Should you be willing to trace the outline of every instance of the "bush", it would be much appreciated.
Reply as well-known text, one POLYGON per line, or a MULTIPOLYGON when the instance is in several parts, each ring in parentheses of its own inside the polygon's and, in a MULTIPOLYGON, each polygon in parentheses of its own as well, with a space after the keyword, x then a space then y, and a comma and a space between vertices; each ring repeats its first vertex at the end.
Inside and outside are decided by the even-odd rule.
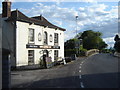
POLYGON ((66 49, 65 52, 65 57, 70 57, 71 55, 76 53, 76 50, 74 49, 66 49))
POLYGON ((84 49, 81 45, 80 48, 80 55, 78 56, 85 56, 85 55, 87 51, 87 49, 84 49))

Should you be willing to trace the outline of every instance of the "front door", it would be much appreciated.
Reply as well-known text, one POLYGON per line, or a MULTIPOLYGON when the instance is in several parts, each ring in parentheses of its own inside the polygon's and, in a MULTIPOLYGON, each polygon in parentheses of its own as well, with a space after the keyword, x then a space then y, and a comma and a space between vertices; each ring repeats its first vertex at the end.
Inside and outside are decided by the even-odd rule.
POLYGON ((46 61, 46 57, 48 57, 48 50, 44 50, 43 53, 43 57, 44 67, 47 68, 46 61))

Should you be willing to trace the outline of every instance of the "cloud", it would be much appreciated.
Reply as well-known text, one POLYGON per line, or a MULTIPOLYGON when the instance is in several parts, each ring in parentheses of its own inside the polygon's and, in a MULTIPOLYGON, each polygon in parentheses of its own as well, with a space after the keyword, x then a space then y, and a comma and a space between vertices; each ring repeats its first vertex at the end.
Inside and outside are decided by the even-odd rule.
MULTIPOLYGON (((10 0, 8 1, 21 2, 58 2, 56 3, 63 2, 85 2, 90 3, 103 2, 119 2, 119 0, 73 0, 75 1, 71 0, 10 0)), ((1 2, 5 0, 0 0, 1 2)))
POLYGON ((108 48, 113 47, 114 47, 114 42, 115 44, 114 37, 109 37, 107 38, 103 38, 104 41, 108 44, 108 48))
MULTIPOLYGON (((68 30, 65 33, 65 40, 69 39, 75 36, 76 32, 76 21, 75 16, 78 16, 77 24, 77 28, 78 32, 81 32, 85 30, 90 30, 90 29, 95 31, 99 31, 103 33, 103 38, 112 37, 117 33, 118 27, 117 21, 118 13, 118 8, 117 6, 109 6, 105 4, 99 4, 97 3, 91 4, 88 6, 81 6, 76 8, 76 6, 68 7, 70 8, 64 7, 63 8, 60 4, 62 3, 57 4, 49 5, 41 3, 38 3, 34 5, 34 7, 29 8, 31 9, 26 9, 20 8, 20 11, 24 12, 27 15, 33 17, 31 16, 36 16, 41 14, 45 17, 52 23, 59 26, 64 28, 68 30), (108 10, 106 10, 110 7, 112 8, 108 10)), ((114 43, 113 41, 112 43, 114 43)))
POLYGON ((54 20, 53 21, 55 25, 63 26, 62 25, 62 21, 54 20))

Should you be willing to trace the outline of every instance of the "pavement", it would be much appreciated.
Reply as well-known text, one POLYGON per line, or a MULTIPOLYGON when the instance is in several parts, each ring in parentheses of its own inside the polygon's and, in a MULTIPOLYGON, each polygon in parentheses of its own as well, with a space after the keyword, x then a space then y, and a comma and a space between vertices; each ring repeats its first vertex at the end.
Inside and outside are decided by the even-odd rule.
POLYGON ((61 65, 53 67, 54 68, 46 69, 31 70, 23 71, 12 71, 11 74, 11 82, 12 88, 27 88, 31 89, 38 88, 118 88, 118 58, 114 57, 109 54, 98 54, 87 57, 79 58, 78 59, 66 64, 67 65, 61 65))

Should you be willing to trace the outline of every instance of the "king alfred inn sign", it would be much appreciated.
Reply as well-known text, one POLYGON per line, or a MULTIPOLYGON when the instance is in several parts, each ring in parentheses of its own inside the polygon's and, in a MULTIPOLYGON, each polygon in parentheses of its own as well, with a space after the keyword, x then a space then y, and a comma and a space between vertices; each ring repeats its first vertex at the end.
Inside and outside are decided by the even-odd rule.
POLYGON ((28 45, 27 43, 26 48, 32 48, 45 49, 60 49, 60 46, 51 46, 39 45, 28 45))

